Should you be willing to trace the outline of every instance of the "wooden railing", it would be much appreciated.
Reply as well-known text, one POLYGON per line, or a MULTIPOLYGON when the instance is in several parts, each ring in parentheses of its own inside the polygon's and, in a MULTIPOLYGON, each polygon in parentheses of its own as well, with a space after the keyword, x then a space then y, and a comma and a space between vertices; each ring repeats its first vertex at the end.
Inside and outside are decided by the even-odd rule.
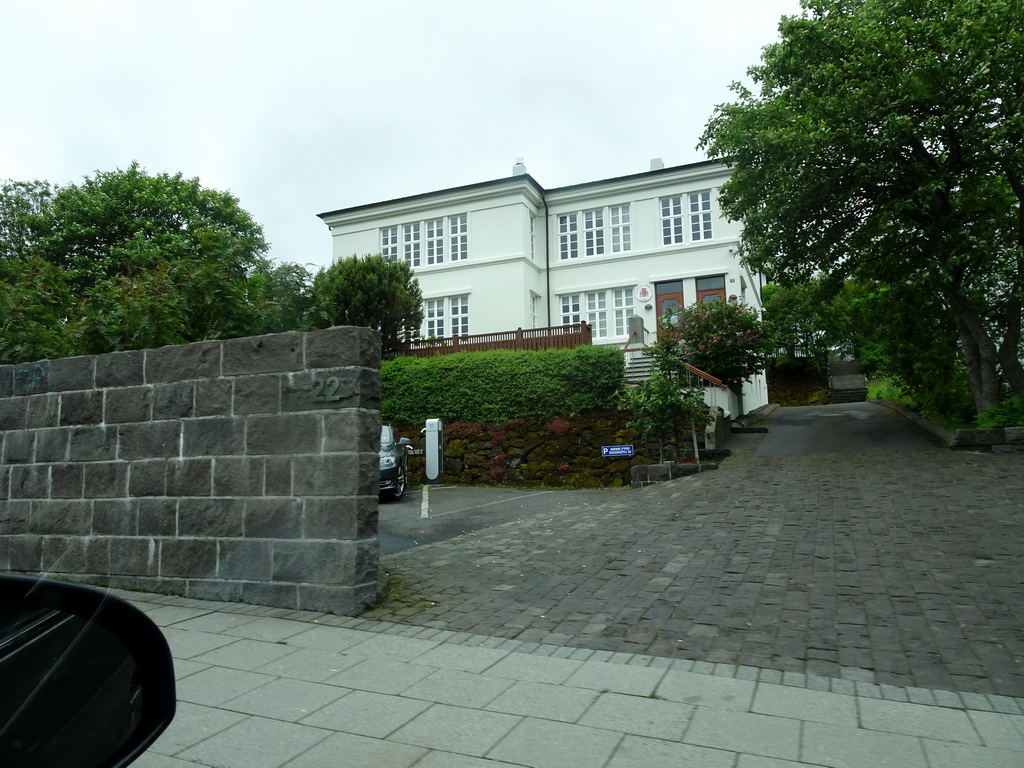
POLYGON ((485 351, 497 349, 522 350, 542 350, 556 348, 572 348, 592 344, 592 328, 585 322, 574 324, 542 328, 522 329, 492 333, 416 340, 400 344, 396 352, 397 356, 429 357, 468 351, 485 351))

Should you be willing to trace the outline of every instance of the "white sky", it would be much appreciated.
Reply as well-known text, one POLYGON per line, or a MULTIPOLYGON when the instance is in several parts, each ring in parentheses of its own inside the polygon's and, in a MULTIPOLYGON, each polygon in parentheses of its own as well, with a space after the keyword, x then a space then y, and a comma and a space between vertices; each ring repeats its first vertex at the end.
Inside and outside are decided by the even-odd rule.
POLYGON ((727 87, 760 60, 761 47, 776 40, 779 17, 801 13, 797 0, 203 0, 0 0, 0 177, 64 184, 138 161, 149 173, 181 173, 233 194, 264 228, 274 259, 320 266, 330 262, 330 234, 316 213, 509 176, 517 156, 543 187, 557 187, 644 171, 655 156, 671 166, 705 159, 695 146, 715 104, 733 100, 727 87))

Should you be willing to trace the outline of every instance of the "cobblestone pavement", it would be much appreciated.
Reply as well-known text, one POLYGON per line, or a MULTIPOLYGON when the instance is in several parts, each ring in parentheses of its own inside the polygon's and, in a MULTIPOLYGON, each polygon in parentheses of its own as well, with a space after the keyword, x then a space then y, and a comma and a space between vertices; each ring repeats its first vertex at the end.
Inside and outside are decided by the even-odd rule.
POLYGON ((716 471, 614 496, 604 505, 564 509, 383 558, 393 578, 390 600, 364 617, 541 643, 740 665, 865 682, 1024 697, 1024 456, 965 453, 938 448, 915 451, 754 457, 760 435, 734 435, 728 444, 735 454, 716 471))

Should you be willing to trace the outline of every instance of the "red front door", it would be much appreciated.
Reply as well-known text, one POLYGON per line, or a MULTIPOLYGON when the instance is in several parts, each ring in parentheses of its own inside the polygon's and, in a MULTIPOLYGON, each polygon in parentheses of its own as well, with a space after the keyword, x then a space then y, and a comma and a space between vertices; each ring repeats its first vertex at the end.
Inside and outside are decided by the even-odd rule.
POLYGON ((663 323, 675 325, 679 323, 679 311, 683 306, 682 280, 655 283, 655 293, 658 318, 659 340, 663 323))

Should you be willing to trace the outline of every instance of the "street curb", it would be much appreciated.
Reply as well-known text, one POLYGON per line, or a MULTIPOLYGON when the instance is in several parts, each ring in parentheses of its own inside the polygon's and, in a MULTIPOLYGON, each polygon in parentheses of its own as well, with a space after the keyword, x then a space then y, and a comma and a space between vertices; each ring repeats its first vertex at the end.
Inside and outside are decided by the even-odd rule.
POLYGON ((888 408, 898 413, 910 421, 913 425, 944 446, 949 447, 953 440, 953 435, 946 429, 924 418, 902 405, 891 401, 869 398, 868 401, 888 408))

